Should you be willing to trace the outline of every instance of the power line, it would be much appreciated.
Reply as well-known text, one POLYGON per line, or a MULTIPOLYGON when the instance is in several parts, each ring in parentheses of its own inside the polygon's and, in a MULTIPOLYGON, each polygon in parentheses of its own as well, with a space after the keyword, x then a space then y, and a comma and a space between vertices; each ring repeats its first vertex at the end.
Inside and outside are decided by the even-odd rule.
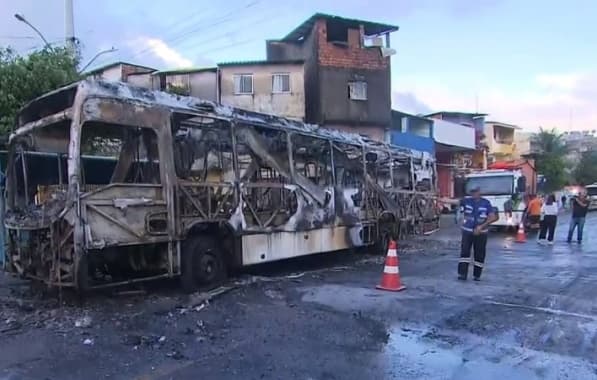
MULTIPOLYGON (((225 23, 234 19, 235 18, 230 16, 238 16, 237 13, 244 10, 250 8, 259 3, 260 0, 254 0, 242 7, 234 10, 216 19, 218 21, 205 25, 203 25, 172 37, 163 39, 161 40, 168 44, 175 42, 201 30, 211 27, 219 25, 225 23)), ((143 54, 148 53, 152 48, 148 47, 132 54, 131 58, 136 58, 143 54)))
POLYGON ((223 34, 215 30, 216 33, 209 33, 203 34, 201 39, 191 39, 180 41, 176 43, 169 45, 172 47, 179 46, 179 47, 191 42, 196 45, 208 45, 212 43, 229 37, 241 31, 245 31, 252 25, 256 24, 260 24, 266 21, 271 20, 271 16, 277 12, 272 12, 272 14, 268 14, 261 18, 256 20, 248 20, 248 22, 237 26, 237 27, 229 30, 223 34), (213 35, 213 38, 208 36, 213 35))

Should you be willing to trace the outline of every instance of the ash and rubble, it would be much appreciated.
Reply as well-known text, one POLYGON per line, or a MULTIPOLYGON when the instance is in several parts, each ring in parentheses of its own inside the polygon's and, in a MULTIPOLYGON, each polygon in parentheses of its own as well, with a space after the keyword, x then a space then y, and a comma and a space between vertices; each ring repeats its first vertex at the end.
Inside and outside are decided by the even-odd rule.
POLYGON ((54 221, 58 219, 61 214, 65 209, 67 202, 67 196, 65 191, 58 191, 53 193, 51 197, 42 204, 31 204, 23 208, 16 208, 7 210, 4 217, 4 222, 7 227, 30 229, 48 228, 54 221))

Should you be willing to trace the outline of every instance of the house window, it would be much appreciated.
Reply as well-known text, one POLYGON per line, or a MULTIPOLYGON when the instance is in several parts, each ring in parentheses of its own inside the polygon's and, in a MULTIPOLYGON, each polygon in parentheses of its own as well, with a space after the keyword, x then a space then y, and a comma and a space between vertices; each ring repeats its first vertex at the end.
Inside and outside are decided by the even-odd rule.
POLYGON ((253 94, 253 74, 234 74, 234 90, 235 94, 253 94))
POLYGON ((272 93, 290 93, 290 73, 277 73, 272 75, 272 93))
POLYGON ((362 81, 356 81, 354 82, 349 82, 348 86, 349 94, 349 98, 353 100, 367 100, 367 83, 362 81))

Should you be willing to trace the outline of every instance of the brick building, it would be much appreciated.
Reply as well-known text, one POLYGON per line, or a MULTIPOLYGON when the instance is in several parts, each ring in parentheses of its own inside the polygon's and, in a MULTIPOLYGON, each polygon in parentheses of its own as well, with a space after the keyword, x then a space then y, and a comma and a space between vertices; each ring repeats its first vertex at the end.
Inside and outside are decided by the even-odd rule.
POLYGON ((304 60, 305 112, 305 121, 326 127, 363 134, 378 140, 384 140, 386 132, 390 127, 392 122, 391 109, 390 57, 393 52, 390 48, 390 33, 399 30, 396 26, 332 16, 318 13, 309 18, 282 39, 267 41, 267 61, 304 60))

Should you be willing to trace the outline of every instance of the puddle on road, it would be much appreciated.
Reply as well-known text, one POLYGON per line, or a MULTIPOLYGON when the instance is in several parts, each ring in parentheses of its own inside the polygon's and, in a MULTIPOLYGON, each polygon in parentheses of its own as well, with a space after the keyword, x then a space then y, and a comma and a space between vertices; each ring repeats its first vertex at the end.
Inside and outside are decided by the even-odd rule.
POLYGON ((450 343, 458 341, 458 337, 452 335, 448 336, 434 335, 426 338, 425 331, 396 328, 391 328, 388 342, 382 354, 382 367, 389 378, 412 379, 418 379, 499 380, 506 379, 513 380, 558 379, 564 374, 570 375, 574 378, 594 379, 596 374, 578 363, 570 363, 566 360, 558 360, 550 355, 516 348, 508 344, 508 339, 503 339, 504 347, 499 347, 489 342, 476 342, 466 348, 450 343))

